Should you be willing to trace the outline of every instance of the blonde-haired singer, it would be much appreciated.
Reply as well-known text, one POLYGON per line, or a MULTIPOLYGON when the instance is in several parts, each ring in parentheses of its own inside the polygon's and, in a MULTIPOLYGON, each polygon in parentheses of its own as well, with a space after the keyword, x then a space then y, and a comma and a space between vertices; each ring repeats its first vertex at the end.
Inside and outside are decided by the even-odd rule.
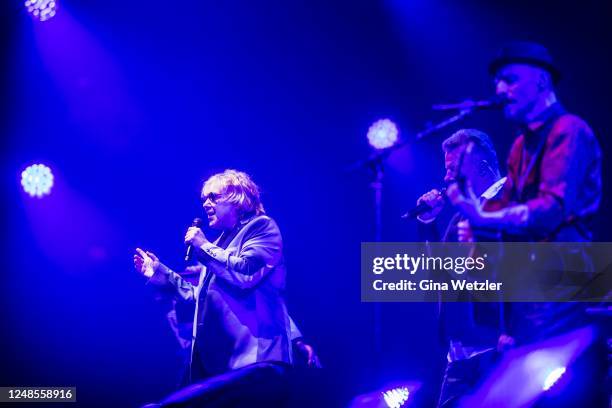
POLYGON ((209 241, 201 229, 195 226, 190 227, 185 236, 185 243, 191 245, 201 271, 198 285, 193 285, 161 263, 153 253, 137 249, 134 258, 136 269, 149 279, 149 283, 158 286, 163 293, 169 293, 180 302, 195 302, 189 373, 189 383, 236 369, 263 362, 276 364, 280 367, 292 363, 291 337, 292 323, 288 315, 283 295, 285 287, 286 272, 283 261, 283 246, 281 234, 275 221, 265 214, 258 187, 247 174, 234 170, 227 170, 209 178, 204 184, 201 196, 209 227, 223 231, 214 243, 209 241))

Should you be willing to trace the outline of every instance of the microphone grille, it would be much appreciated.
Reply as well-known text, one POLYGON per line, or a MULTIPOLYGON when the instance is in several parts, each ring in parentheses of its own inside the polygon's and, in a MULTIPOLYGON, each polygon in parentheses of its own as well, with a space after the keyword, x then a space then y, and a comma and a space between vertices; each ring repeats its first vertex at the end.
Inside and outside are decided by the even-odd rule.
POLYGON ((192 222, 192 226, 200 228, 203 224, 203 220, 201 218, 197 217, 195 218, 194 218, 192 222))

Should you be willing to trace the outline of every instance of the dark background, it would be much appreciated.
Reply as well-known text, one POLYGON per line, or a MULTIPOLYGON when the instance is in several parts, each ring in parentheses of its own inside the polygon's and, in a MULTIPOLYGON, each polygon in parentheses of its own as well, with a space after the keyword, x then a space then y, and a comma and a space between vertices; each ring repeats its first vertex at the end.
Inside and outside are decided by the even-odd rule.
MULTIPOLYGON (((430 104, 491 96, 493 88, 485 66, 504 40, 537 40, 548 46, 564 73, 557 93, 567 109, 585 118, 596 132, 604 152, 604 199, 598 225, 598 240, 610 240, 609 130, 611 75, 611 16, 604 1, 443 1, 439 0, 337 1, 208 1, 158 2, 105 0, 60 1, 57 17, 43 24, 31 19, 20 1, 4 0, 0 30, 2 52, 1 171, 4 209, 2 251, 0 385, 76 385, 82 406, 136 406, 171 392, 178 372, 178 349, 157 304, 130 263, 136 245, 155 251, 167 265, 182 268, 182 237, 192 218, 201 214, 199 190, 206 176, 229 167, 249 172, 262 188, 267 212, 276 219, 283 233, 289 271, 287 297, 290 311, 308 339, 315 345, 326 368, 329 384, 343 402, 397 380, 423 382, 420 398, 426 406, 435 400, 444 350, 438 343, 434 304, 382 304, 382 356, 374 353, 373 306, 359 302, 359 243, 374 239, 374 209, 368 169, 347 173, 344 168, 371 153, 365 136, 370 123, 384 116, 397 122, 403 139, 409 140, 428 122, 442 118, 431 111, 430 104), (52 195, 32 200, 20 189, 20 173, 27 165, 40 162, 50 165, 56 177, 52 195)), ((444 163, 439 145, 452 129, 406 147, 388 159, 385 182, 383 240, 418 241, 415 223, 401 223, 398 217, 425 191, 441 184, 444 163)), ((497 112, 482 112, 460 125, 479 128, 491 134, 503 163, 513 132, 497 112)))

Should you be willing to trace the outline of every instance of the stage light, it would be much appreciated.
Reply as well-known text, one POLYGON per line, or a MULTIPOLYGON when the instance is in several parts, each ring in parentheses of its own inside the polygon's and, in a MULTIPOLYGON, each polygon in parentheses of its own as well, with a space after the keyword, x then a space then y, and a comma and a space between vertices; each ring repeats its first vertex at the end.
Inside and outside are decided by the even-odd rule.
POLYGON ((554 369, 546 376, 542 389, 544 391, 548 391, 561 377, 566 371, 566 367, 558 367, 554 369))
POLYGON ((21 175, 21 183, 25 192, 29 194, 30 196, 39 198, 50 193, 53 183, 54 178, 50 168, 42 164, 35 164, 26 168, 21 175))
POLYGON ((410 406, 411 400, 422 385, 422 382, 414 381, 393 381, 378 389, 367 393, 358 395, 349 403, 348 408, 376 408, 389 407, 400 408, 410 406))
POLYGON ((382 394, 385 402, 389 408, 401 408, 408 399, 410 393, 407 387, 397 387, 399 388, 394 388, 383 392, 382 394))
POLYGON ((466 398, 464 406, 469 407, 496 408, 501 406, 508 407, 531 407, 541 398, 558 397, 572 380, 572 374, 576 373, 572 367, 573 362, 583 354, 587 348, 592 345, 596 337, 596 332, 593 326, 587 326, 565 334, 511 350, 507 352, 497 366, 475 393, 466 398))
POLYGON ((28 0, 25 2, 25 6, 30 14, 41 21, 46 21, 55 16, 56 12, 57 4, 55 0, 28 0))
POLYGON ((399 130, 395 123, 388 119, 382 119, 373 123, 368 129, 367 136, 369 143, 372 147, 379 150, 391 147, 398 141, 399 130))

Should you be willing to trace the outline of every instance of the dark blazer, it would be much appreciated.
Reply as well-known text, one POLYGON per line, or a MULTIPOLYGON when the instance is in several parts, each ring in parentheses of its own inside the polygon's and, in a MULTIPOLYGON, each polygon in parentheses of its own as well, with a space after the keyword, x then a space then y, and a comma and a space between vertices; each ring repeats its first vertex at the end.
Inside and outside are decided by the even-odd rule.
POLYGON ((218 245, 210 245, 204 250, 198 249, 196 253, 201 265, 199 284, 194 286, 177 273, 162 265, 149 281, 172 295, 179 302, 195 303, 192 337, 191 341, 184 343, 191 346, 191 363, 195 355, 208 374, 214 375, 261 361, 274 361, 291 363, 290 321, 284 299, 286 273, 282 253, 282 238, 276 222, 268 216, 260 215, 243 220, 233 231, 223 234, 217 241, 218 245))

